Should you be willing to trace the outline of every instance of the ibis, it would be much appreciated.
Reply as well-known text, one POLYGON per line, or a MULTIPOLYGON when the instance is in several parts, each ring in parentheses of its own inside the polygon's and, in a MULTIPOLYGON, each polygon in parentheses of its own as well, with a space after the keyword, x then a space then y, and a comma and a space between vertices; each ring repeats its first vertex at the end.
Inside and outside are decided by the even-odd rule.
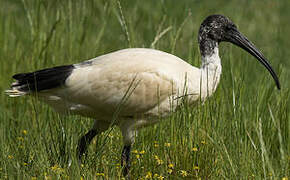
POLYGON ((5 92, 11 97, 15 97, 29 95, 35 97, 49 105, 61 114, 70 115, 78 115, 94 119, 94 123, 91 129, 83 136, 78 140, 77 155, 80 162, 83 155, 86 154, 87 148, 93 138, 110 127, 115 125, 119 127, 122 133, 124 146, 121 155, 121 164, 124 176, 129 175, 130 167, 130 151, 138 130, 139 129, 156 123, 168 116, 180 106, 180 99, 186 97, 189 104, 193 104, 197 101, 204 101, 215 92, 222 72, 221 60, 219 56, 219 51, 218 47, 221 42, 230 42, 246 51, 253 56, 269 71, 275 82, 278 89, 280 89, 280 83, 276 74, 264 56, 242 33, 238 31, 237 26, 228 18, 222 15, 210 15, 201 24, 198 35, 198 40, 202 63, 200 68, 195 67, 183 60, 171 54, 154 49, 140 48, 132 48, 120 50, 107 54, 76 64, 59 66, 40 70, 34 72, 15 74, 13 77, 16 81, 11 84, 11 88, 5 92))

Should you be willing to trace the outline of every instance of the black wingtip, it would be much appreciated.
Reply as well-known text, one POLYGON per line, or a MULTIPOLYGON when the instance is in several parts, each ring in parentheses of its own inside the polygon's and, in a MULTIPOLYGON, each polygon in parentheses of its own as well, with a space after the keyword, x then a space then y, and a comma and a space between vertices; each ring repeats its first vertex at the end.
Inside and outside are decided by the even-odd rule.
POLYGON ((63 66, 59 66, 51 68, 48 68, 28 73, 22 73, 16 74, 11 77, 18 81, 16 82, 18 83, 12 84, 12 88, 13 87, 21 91, 27 92, 32 91, 38 91, 55 88, 64 84, 67 78, 72 72, 74 68, 74 65, 65 65, 63 66))

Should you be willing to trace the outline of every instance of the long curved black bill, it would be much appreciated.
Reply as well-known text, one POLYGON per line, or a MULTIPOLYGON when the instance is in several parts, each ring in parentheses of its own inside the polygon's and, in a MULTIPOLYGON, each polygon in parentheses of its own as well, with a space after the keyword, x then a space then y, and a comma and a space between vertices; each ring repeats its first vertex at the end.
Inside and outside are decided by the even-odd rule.
POLYGON ((260 63, 264 65, 270 73, 274 80, 278 89, 280 90, 280 83, 278 78, 272 67, 270 65, 262 53, 242 34, 237 30, 236 29, 232 29, 232 30, 229 34, 228 41, 242 48, 252 55, 258 59, 260 63))

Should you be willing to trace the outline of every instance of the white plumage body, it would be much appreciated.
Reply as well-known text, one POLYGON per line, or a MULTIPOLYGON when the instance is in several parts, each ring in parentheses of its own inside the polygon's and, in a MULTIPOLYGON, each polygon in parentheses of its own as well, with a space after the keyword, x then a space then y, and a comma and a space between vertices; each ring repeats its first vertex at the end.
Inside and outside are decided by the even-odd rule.
MULTIPOLYGON (((150 124, 157 121, 159 116, 168 116, 177 106, 182 97, 186 97, 191 104, 196 101, 203 100, 214 92, 218 83, 221 70, 220 62, 217 49, 215 54, 211 57, 207 57, 203 59, 203 64, 201 69, 192 66, 176 56, 157 50, 141 48, 134 48, 121 50, 94 58, 79 64, 75 64, 75 68, 67 79, 62 87, 39 92, 38 95, 44 101, 50 105, 57 111, 61 113, 66 113, 77 114, 88 117, 110 124, 114 115, 119 107, 118 120, 116 124, 120 126, 125 123, 127 127, 129 123, 132 128, 136 128, 150 124), (126 95, 128 100, 122 100, 126 95)), ((94 126, 98 126, 97 121, 94 126)))
MULTIPOLYGON (((121 50, 104 55, 95 58, 78 64, 74 64, 71 72, 65 80, 63 85, 34 92, 20 89, 27 86, 25 81, 17 81, 12 84, 12 89, 5 92, 13 97, 29 94, 36 95, 43 101, 51 106, 58 112, 64 114, 76 114, 95 119, 94 128, 97 132, 101 132, 107 129, 111 125, 116 125, 120 127, 122 132, 125 144, 131 144, 134 140, 134 134, 138 128, 156 123, 162 117, 168 116, 172 112, 179 106, 181 101, 185 98, 189 104, 199 101, 203 101, 215 91, 220 78, 221 70, 221 64, 218 52, 217 46, 211 55, 202 56, 202 64, 201 68, 197 68, 191 65, 179 58, 171 54, 157 50, 142 48, 134 48, 121 50), (23 83, 23 87, 18 85, 23 83)), ((57 68, 56 72, 65 73, 66 69, 57 68)), ((40 73, 44 73, 55 72, 49 70, 41 70, 40 73)), ((34 82, 33 72, 28 74, 34 82)), ((39 79, 42 86, 47 85, 39 79)), ((52 77, 58 77, 52 74, 52 77)))

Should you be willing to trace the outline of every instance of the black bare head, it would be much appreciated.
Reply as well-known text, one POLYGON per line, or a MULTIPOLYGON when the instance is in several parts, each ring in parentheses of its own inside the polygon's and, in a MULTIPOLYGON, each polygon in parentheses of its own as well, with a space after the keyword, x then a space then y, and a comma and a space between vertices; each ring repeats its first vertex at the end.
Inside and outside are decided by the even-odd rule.
POLYGON ((227 36, 230 30, 231 31, 233 29, 237 29, 236 25, 228 18, 222 15, 211 15, 207 17, 202 23, 199 30, 199 42, 206 39, 210 39, 218 43, 222 41, 227 41, 227 36))
POLYGON ((265 66, 272 76, 275 82, 278 89, 280 89, 280 84, 278 78, 276 74, 264 56, 243 34, 239 32, 236 25, 228 18, 222 15, 210 15, 203 21, 200 27, 199 31, 198 40, 200 48, 201 54, 203 57, 210 56, 214 53, 214 49, 217 48, 220 42, 230 42, 238 46, 246 51, 256 58, 259 62, 265 66))

